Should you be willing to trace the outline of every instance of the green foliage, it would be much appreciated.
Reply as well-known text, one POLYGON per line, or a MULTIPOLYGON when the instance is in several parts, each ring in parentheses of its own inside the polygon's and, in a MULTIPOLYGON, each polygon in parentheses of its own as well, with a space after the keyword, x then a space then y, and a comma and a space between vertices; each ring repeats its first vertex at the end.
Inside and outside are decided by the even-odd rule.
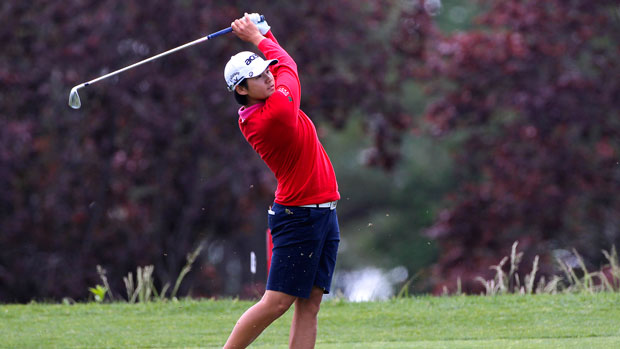
POLYGON ((481 11, 480 4, 476 1, 445 0, 441 0, 442 8, 439 14, 435 18, 438 28, 444 33, 451 33, 467 31, 475 28, 475 17, 479 15, 481 11))
POLYGON ((104 287, 100 285, 96 285, 96 287, 94 288, 90 288, 88 289, 94 297, 95 301, 98 303, 100 303, 104 301, 106 293, 107 293, 107 288, 104 287))
MULTIPOLYGON (((342 197, 338 210, 342 241, 338 264, 340 268, 347 269, 371 265, 390 268, 400 265, 405 266, 411 275, 429 267, 436 258, 436 249, 434 243, 423 235, 424 228, 432 224, 434 216, 439 208, 439 199, 451 186, 451 160, 447 154, 445 142, 431 140, 427 138, 411 135, 404 137, 403 156, 400 163, 389 173, 376 168, 365 166, 364 158, 368 152, 372 152, 372 143, 364 137, 362 121, 352 120, 346 127, 338 132, 323 126, 325 135, 323 143, 331 158, 339 181, 339 190, 342 197)), ((424 291, 427 286, 421 276, 416 282, 416 292, 424 291)))

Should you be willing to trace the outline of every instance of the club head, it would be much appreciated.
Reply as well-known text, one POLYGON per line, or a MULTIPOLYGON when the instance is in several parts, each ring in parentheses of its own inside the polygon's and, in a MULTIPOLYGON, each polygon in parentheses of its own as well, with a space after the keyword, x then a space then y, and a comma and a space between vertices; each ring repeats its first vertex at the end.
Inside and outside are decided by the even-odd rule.
POLYGON ((71 89, 71 90, 69 98, 68 105, 74 109, 78 109, 81 107, 81 103, 80 98, 78 94, 77 87, 75 87, 71 89))

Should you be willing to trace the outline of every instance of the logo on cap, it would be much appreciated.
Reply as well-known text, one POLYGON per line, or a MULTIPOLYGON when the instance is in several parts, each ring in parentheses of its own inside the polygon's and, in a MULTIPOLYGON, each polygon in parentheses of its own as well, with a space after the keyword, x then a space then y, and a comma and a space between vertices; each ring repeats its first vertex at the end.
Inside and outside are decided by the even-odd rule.
POLYGON ((248 65, 249 65, 259 56, 256 54, 254 54, 252 55, 245 60, 245 64, 248 65))
POLYGON ((237 83, 241 78, 239 77, 240 73, 238 72, 234 72, 229 78, 229 85, 233 85, 237 83))

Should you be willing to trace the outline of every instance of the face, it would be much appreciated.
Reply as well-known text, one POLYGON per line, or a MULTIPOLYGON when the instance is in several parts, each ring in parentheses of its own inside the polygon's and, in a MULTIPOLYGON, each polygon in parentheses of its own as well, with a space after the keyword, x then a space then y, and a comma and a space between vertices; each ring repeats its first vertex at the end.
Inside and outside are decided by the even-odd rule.
POLYGON ((275 91, 275 82, 272 74, 268 68, 263 73, 255 77, 247 79, 247 89, 242 86, 237 86, 236 89, 237 93, 248 96, 248 105, 252 105, 261 102, 265 100, 272 95, 275 91))

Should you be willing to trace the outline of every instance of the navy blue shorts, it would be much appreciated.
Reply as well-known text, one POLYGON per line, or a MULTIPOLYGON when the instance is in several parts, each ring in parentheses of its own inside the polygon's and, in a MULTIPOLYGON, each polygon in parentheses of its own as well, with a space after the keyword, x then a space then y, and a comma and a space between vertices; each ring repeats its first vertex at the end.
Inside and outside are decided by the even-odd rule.
POLYGON ((329 208, 312 208, 292 206, 285 206, 275 203, 268 214, 268 221, 273 241, 273 252, 266 289, 285 293, 296 297, 309 298, 313 285, 321 288, 324 293, 329 293, 332 278, 336 261, 340 235, 336 211, 329 208))

